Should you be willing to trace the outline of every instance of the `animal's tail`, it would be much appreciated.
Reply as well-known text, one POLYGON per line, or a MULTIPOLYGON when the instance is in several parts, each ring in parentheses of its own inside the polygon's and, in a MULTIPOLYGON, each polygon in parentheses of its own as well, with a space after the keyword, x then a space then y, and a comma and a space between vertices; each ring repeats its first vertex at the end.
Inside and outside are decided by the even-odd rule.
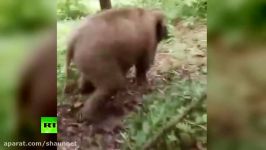
POLYGON ((73 58, 74 52, 74 41, 71 41, 68 46, 67 50, 66 59, 66 66, 65 70, 66 80, 67 82, 68 77, 69 79, 70 69, 70 65, 73 58))
POLYGON ((66 65, 65 72, 65 82, 64 89, 63 89, 65 94, 68 94, 69 92, 68 77, 69 79, 70 71, 71 71, 70 68, 71 61, 73 60, 74 52, 75 38, 73 38, 67 43, 69 43, 67 48, 66 57, 66 63, 65 67, 66 65))

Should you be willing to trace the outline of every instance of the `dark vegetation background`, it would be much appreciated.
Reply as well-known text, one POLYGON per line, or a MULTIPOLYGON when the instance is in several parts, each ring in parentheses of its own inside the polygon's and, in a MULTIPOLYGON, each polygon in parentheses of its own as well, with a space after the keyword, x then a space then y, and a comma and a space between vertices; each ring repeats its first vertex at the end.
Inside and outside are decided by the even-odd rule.
POLYGON ((0 2, 0 144, 0 149, 11 149, 3 146, 3 141, 13 141, 15 133, 17 120, 17 107, 16 97, 18 80, 21 74, 23 65, 28 59, 35 49, 39 46, 43 39, 47 34, 46 29, 51 27, 55 29, 56 11, 56 1, 52 0, 22 0, 24 1, 10 0, 6 1, 2 0, 0 2))
POLYGON ((251 0, 242 0, 236 1, 226 0, 222 1, 218 0, 209 0, 208 3, 208 105, 208 148, 218 150, 262 150, 266 149, 266 145, 265 141, 266 137, 266 86, 265 70, 266 56, 265 46, 266 24, 266 2, 263 0, 249 1, 251 0))

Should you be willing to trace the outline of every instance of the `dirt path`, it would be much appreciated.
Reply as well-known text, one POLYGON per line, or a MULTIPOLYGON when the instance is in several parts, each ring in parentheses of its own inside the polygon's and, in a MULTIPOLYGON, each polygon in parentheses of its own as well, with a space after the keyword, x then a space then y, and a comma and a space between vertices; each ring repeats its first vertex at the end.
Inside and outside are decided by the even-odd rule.
MULTIPOLYGON (((109 100, 102 108, 102 112, 99 116, 103 118, 101 122, 93 125, 89 125, 85 123, 79 123, 75 120, 74 115, 75 110, 83 104, 82 99, 86 99, 86 97, 82 97, 73 93, 62 101, 69 101, 69 104, 59 105, 58 108, 59 128, 58 141, 69 141, 71 142, 76 141, 77 145, 73 147, 62 146, 58 147, 59 150, 78 149, 99 149, 110 150, 119 149, 120 145, 119 138, 119 132, 123 130, 123 120, 130 112, 135 111, 137 107, 141 107, 142 95, 148 93, 139 88, 134 84, 133 71, 128 76, 127 91, 121 92, 117 95, 109 100)), ((154 67, 149 71, 148 78, 151 84, 151 88, 157 88, 162 86, 167 77, 163 74, 171 70, 184 69, 185 65, 189 70, 195 72, 193 78, 196 78, 206 80, 206 75, 199 75, 199 70, 207 71, 206 68, 206 25, 198 25, 191 29, 185 26, 180 22, 176 27, 176 31, 175 36, 177 37, 173 42, 160 46, 159 52, 156 57, 154 67)))

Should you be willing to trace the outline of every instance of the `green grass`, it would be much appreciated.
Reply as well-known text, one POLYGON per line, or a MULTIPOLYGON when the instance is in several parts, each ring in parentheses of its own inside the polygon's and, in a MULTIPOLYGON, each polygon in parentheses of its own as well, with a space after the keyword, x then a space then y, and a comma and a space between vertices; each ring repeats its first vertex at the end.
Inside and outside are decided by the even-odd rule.
MULTIPOLYGON (((139 149, 152 137, 156 135, 161 128, 165 125, 174 117, 179 115, 183 113, 187 105, 191 103, 192 99, 198 99, 203 92, 205 91, 206 83, 199 81, 190 81, 186 79, 180 79, 177 74, 173 80, 162 88, 144 97, 144 107, 137 112, 133 113, 126 121, 127 128, 125 133, 121 133, 124 141, 123 145, 125 149, 133 149, 131 150, 139 149)), ((190 113, 185 119, 178 123, 168 132, 161 136, 159 140, 161 143, 155 148, 160 149, 178 149, 182 144, 188 142, 181 138, 182 135, 186 134, 189 138, 185 140, 191 141, 195 140, 203 143, 207 143, 207 132, 200 127, 206 128, 207 119, 206 110, 206 105, 207 104, 203 103, 190 113)))

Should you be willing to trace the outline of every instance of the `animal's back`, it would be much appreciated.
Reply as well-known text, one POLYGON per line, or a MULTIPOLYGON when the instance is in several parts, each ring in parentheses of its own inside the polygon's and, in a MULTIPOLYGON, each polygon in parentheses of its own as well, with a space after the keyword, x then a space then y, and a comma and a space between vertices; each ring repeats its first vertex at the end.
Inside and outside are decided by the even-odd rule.
POLYGON ((147 34, 142 30, 141 24, 143 14, 142 9, 131 9, 127 9, 107 10, 107 11, 88 18, 85 23, 81 29, 78 41, 77 41, 75 49, 75 53, 76 61, 81 61, 80 64, 84 61, 87 61, 89 57, 91 61, 104 61, 108 57, 108 59, 112 59, 111 57, 115 57, 114 59, 125 62, 134 63, 135 60, 132 59, 136 57, 135 55, 139 54, 138 50, 144 49, 146 42, 145 42, 147 34))

